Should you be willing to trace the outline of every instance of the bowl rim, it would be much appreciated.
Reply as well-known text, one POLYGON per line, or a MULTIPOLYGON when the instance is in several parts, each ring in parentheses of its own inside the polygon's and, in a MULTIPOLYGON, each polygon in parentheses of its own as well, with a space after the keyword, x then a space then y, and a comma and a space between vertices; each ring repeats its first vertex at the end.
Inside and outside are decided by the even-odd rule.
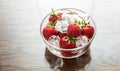
MULTIPOLYGON (((40 24, 40 36, 41 34, 43 41, 47 44, 45 45, 49 45, 51 48, 51 45, 53 49, 58 50, 68 51, 77 50, 81 49, 85 47, 91 43, 95 37, 97 29, 96 28, 96 24, 93 20, 91 16, 89 15, 92 22, 93 22, 94 26, 94 34, 87 44, 84 45, 80 47, 69 49, 59 48, 55 46, 50 44, 44 37, 42 33, 42 25, 45 19, 49 16, 51 12, 47 14, 42 20, 40 24)), ((88 14, 82 10, 75 8, 61 8, 59 9, 54 10, 56 11, 63 10, 67 9, 74 10, 81 12, 85 14, 88 14)))

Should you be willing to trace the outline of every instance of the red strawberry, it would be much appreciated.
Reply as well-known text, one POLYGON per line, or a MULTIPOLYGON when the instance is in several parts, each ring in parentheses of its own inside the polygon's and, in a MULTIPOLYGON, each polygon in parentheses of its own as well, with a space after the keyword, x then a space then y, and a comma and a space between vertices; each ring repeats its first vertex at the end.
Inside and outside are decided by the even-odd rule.
POLYGON ((62 20, 62 13, 58 13, 57 15, 57 19, 60 20, 62 20))
POLYGON ((56 15, 54 10, 52 8, 52 13, 51 13, 49 18, 49 22, 53 22, 57 21, 58 18, 57 15, 56 15))
MULTIPOLYGON (((65 36, 61 38, 60 41, 60 48, 69 49, 76 48, 75 39, 72 38, 74 37, 69 37, 65 36)), ((73 52, 69 51, 62 50, 61 53, 63 56, 67 57, 75 55, 77 53, 71 53, 73 52)))
POLYGON ((63 51, 65 50, 61 51, 61 54, 66 57, 70 57, 76 55, 78 53, 72 53, 72 51, 63 51))
POLYGON ((65 36, 61 38, 60 41, 60 47, 66 49, 76 48, 75 39, 72 37, 68 37, 66 36, 65 38, 65 36))
POLYGON ((89 39, 92 38, 93 34, 94 34, 94 30, 93 26, 87 25, 89 26, 83 26, 82 30, 82 34, 87 36, 89 39))
POLYGON ((67 33, 63 33, 59 32, 59 37, 61 38, 67 35, 65 34, 67 33))
POLYGON ((68 26, 67 33, 68 36, 72 36, 76 37, 81 35, 81 31, 79 26, 76 24, 71 24, 68 26))
POLYGON ((52 22, 53 22, 57 21, 58 17, 55 15, 56 16, 52 15, 49 17, 49 21, 52 22))
POLYGON ((47 26, 43 29, 43 35, 46 40, 48 40, 50 36, 54 35, 58 35, 58 31, 53 27, 47 26))

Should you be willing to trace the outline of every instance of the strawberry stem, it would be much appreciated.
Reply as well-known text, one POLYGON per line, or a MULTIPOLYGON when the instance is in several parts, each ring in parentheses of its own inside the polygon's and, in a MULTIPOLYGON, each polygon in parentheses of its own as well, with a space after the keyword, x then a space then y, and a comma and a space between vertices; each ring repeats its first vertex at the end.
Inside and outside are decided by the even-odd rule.
POLYGON ((81 22, 76 20, 74 23, 80 28, 81 31, 82 29, 81 25, 82 23, 81 22))
POLYGON ((81 23, 80 20, 79 22, 78 20, 77 23, 80 27, 81 23))
POLYGON ((86 23, 84 18, 80 16, 79 16, 82 20, 81 24, 82 22, 82 26, 86 26, 90 23, 86 23))
POLYGON ((55 12, 52 8, 51 10, 52 10, 51 16, 56 16, 55 12))
POLYGON ((75 39, 71 36, 68 36, 67 39, 68 43, 75 43, 75 39))
POLYGON ((48 25, 50 27, 55 27, 55 23, 51 22, 49 22, 48 25))
POLYGON ((83 21, 81 22, 85 23, 85 21, 83 17, 79 16, 83 21))

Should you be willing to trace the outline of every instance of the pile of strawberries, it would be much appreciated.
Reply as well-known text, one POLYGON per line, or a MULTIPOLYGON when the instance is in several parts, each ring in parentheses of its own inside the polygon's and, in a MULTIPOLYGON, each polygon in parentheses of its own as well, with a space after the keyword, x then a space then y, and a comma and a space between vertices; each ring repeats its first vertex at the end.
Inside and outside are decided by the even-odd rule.
MULTIPOLYGON (((62 33, 56 29, 55 28, 56 23, 59 19, 59 21, 62 20, 62 13, 57 13, 56 15, 55 11, 52 10, 52 12, 49 17, 49 20, 48 25, 46 25, 43 29, 43 35, 46 40, 50 40, 48 39, 53 35, 59 36, 60 37, 60 41, 59 42, 60 48, 68 49, 77 48, 76 45, 76 38, 80 36, 83 36, 84 35, 88 37, 88 39, 91 39, 94 33, 94 29, 92 25, 89 24, 91 23, 86 23, 84 19, 81 17, 79 18, 82 18, 83 21, 82 22, 78 21, 73 22, 69 23, 69 25, 67 29, 66 33, 62 33), (79 25, 82 24, 82 26, 79 25)), ((61 51, 61 54, 66 57, 75 55, 76 54, 69 51, 61 51)))

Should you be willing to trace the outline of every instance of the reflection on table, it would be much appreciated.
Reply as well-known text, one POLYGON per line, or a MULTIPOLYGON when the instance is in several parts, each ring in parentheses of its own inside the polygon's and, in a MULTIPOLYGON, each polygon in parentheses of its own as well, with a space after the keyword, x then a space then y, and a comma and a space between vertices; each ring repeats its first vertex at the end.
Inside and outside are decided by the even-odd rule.
POLYGON ((83 55, 79 57, 71 59, 68 59, 60 58, 54 55, 46 48, 45 53, 45 57, 46 61, 49 65, 52 70, 57 71, 80 71, 78 70, 82 71, 86 71, 85 70, 89 65, 91 60, 90 51, 89 49, 84 55, 83 55))

